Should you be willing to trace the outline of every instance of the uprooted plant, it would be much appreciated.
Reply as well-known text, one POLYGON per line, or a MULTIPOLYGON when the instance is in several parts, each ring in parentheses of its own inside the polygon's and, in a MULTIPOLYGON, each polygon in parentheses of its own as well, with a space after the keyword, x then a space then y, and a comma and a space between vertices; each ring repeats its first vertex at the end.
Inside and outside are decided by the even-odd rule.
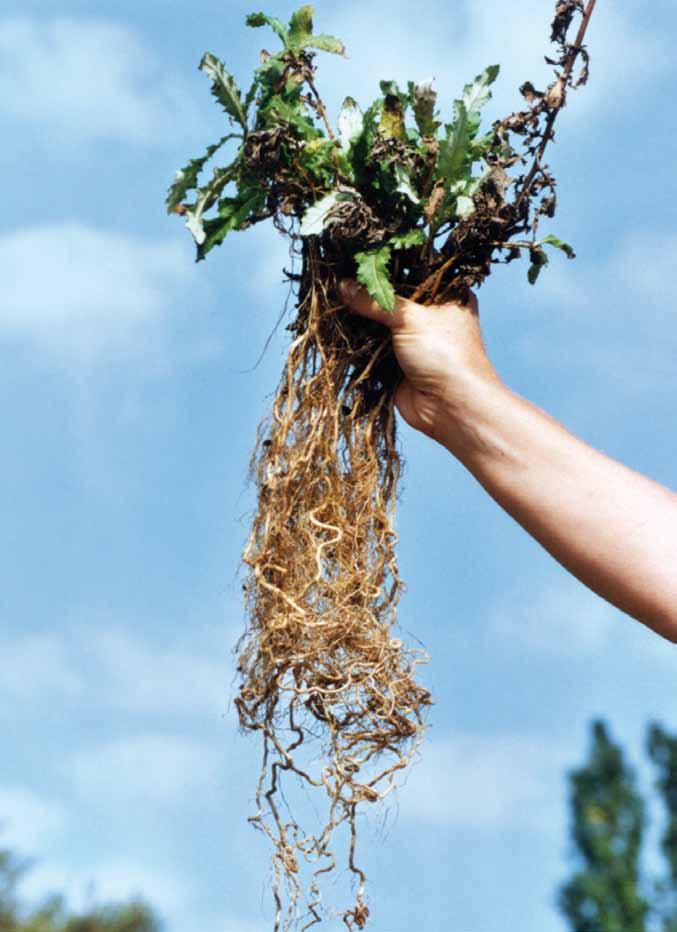
POLYGON ((236 702, 241 728, 263 736, 263 760, 252 821, 273 843, 274 932, 316 925, 323 917, 321 881, 336 868, 335 844, 339 828, 346 831, 348 868, 356 880, 354 904, 339 914, 348 929, 363 929, 368 917, 364 873, 356 859, 356 818, 360 806, 385 798, 421 740, 430 694, 416 682, 416 667, 428 658, 392 636, 402 584, 397 569, 393 520, 400 461, 396 445, 393 398, 400 376, 388 334, 376 323, 348 314, 337 293, 340 278, 356 276, 385 310, 393 310, 396 293, 428 305, 453 299, 465 304, 471 288, 481 285, 494 265, 529 255, 529 279, 533 284, 548 261, 545 246, 557 247, 573 258, 573 249, 551 234, 539 237, 540 220, 555 215, 557 183, 543 157, 569 90, 587 82, 588 56, 582 41, 596 0, 558 0, 552 30, 554 80, 541 92, 528 81, 519 89, 527 104, 480 135, 480 113, 500 68, 491 65, 463 89, 450 123, 440 123, 432 84, 381 82, 382 95, 364 111, 347 96, 334 129, 315 82, 315 50, 345 54, 340 40, 313 32, 312 6, 299 8, 288 25, 259 12, 246 19, 251 27, 271 26, 283 44, 279 52, 263 52, 249 92, 244 96, 222 63, 208 52, 199 63, 234 128, 178 173, 167 199, 168 211, 184 215, 201 260, 230 233, 270 218, 289 242, 292 259, 300 259, 300 270, 286 272, 297 299, 288 358, 269 417, 261 425, 251 463, 259 499, 245 553, 247 626, 238 649, 240 686, 236 702), (322 829, 305 833, 284 802, 283 782, 293 776, 328 799, 322 829), (203 185, 198 179, 208 160, 232 146, 232 158, 203 185), (580 15, 577 37, 570 43, 568 33, 580 15))

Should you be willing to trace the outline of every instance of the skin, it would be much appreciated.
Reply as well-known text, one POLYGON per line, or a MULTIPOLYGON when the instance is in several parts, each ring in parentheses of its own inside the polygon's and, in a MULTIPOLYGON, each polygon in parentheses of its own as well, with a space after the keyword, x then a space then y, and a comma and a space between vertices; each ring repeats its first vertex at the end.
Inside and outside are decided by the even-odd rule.
POLYGON ((394 314, 385 313, 356 282, 349 280, 341 284, 342 298, 351 311, 379 322, 392 331, 393 346, 404 375, 394 401, 404 421, 446 447, 505 510, 561 564, 591 590, 672 643, 677 643, 677 494, 586 445, 545 412, 507 388, 487 356, 480 325, 477 301, 473 295, 467 307, 451 303, 426 307, 398 297, 394 314))

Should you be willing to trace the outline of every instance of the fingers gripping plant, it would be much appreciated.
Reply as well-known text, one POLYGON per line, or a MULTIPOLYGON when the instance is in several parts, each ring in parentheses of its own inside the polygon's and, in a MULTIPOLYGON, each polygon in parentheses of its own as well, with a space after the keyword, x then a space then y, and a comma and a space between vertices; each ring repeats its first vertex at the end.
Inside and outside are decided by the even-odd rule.
POLYGON ((574 250, 552 234, 538 238, 541 218, 555 215, 556 183, 543 157, 569 89, 588 80, 588 58, 583 41, 595 0, 559 0, 552 27, 554 81, 541 92, 528 81, 520 89, 527 105, 480 134, 480 111, 490 97, 499 66, 490 66, 465 87, 448 124, 438 120, 437 95, 430 84, 381 82, 381 95, 364 111, 347 96, 334 129, 315 83, 315 51, 346 54, 339 39, 313 33, 312 6, 301 7, 287 24, 259 12, 247 18, 249 27, 271 26, 283 45, 276 53, 263 52, 249 91, 244 96, 222 63, 208 52, 199 63, 234 128, 178 173, 167 197, 167 210, 184 216, 201 260, 230 233, 269 219, 287 239, 300 271, 285 272, 297 298, 288 357, 269 417, 260 426, 251 465, 259 499, 245 553, 247 628, 238 648, 240 683, 236 704, 242 729, 262 734, 263 760, 252 821, 273 843, 274 932, 315 925, 323 919, 321 881, 336 868, 335 841, 346 830, 347 862, 355 881, 354 904, 340 914, 347 928, 363 929, 368 917, 364 873, 356 861, 356 821, 359 808, 387 797, 421 741, 430 694, 416 682, 416 667, 427 658, 392 635, 402 585, 397 569, 393 518, 400 462, 396 446, 393 396, 401 375, 387 333, 378 324, 346 313, 338 295, 338 280, 356 275, 383 309, 393 311, 396 293, 428 305, 454 298, 463 304, 497 264, 529 255, 529 279, 533 284, 548 261, 545 246, 560 248, 572 259, 574 250), (327 803, 321 829, 305 833, 286 807, 282 783, 292 777, 317 790, 327 803), (206 163, 230 147, 231 160, 200 184, 206 163), (576 40, 567 40, 572 24, 580 18, 576 40))

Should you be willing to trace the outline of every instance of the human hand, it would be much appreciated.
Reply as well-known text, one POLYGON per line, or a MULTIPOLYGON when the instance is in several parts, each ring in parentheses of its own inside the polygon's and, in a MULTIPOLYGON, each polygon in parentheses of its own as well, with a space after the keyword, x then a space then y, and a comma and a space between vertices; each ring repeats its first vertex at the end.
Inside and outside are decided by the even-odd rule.
POLYGON ((412 427, 443 443, 443 428, 460 408, 478 380, 501 382, 487 356, 481 332, 477 299, 471 294, 467 307, 457 303, 449 303, 425 306, 397 296, 393 313, 385 312, 356 281, 348 279, 340 283, 341 296, 349 309, 367 318, 380 322, 391 330, 394 350, 404 376, 395 394, 395 404, 405 421, 412 427))

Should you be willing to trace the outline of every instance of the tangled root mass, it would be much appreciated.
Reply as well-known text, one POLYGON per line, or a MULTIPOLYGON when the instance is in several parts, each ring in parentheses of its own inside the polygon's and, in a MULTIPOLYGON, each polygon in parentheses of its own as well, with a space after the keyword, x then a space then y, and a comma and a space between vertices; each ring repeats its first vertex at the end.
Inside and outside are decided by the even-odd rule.
POLYGON ((369 912, 365 900, 365 876, 355 857, 357 804, 383 799, 393 788, 395 775, 407 765, 422 735, 424 711, 431 701, 428 691, 415 681, 416 667, 426 659, 422 651, 408 648, 393 635, 396 607, 402 588, 396 561, 393 516, 400 462, 395 442, 391 348, 382 333, 365 334, 348 324, 340 306, 330 302, 329 277, 317 247, 305 246, 298 320, 304 322, 291 346, 269 422, 261 428, 252 463, 260 501, 244 556, 249 572, 247 594, 249 625, 240 647, 239 670, 243 681, 236 703, 242 729, 263 734, 263 764, 256 800, 259 812, 250 819, 273 841, 273 892, 276 904, 275 930, 287 930, 302 916, 302 864, 311 870, 304 930, 321 921, 321 878, 337 864, 331 844, 337 828, 346 823, 350 834, 348 864, 357 881, 355 905, 341 916, 348 928, 363 928, 369 912), (306 835, 295 821, 284 821, 279 799, 282 780, 292 775, 308 785, 324 789, 327 798, 326 823, 318 833, 306 835), (310 741, 321 746, 320 760, 313 769, 301 757, 310 741))

